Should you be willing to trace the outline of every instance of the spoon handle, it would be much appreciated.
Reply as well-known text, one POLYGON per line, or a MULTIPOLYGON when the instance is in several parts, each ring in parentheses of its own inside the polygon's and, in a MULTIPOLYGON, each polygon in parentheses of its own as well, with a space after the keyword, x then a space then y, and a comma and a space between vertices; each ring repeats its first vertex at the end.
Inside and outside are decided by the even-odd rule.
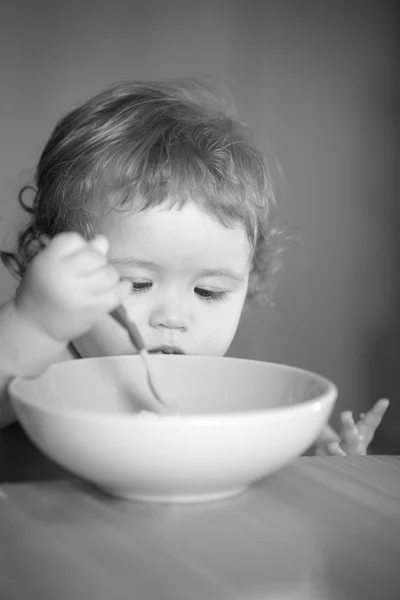
POLYGON ((126 329, 133 345, 139 353, 145 365, 149 385, 154 396, 159 403, 160 407, 157 406, 157 411, 171 413, 172 409, 167 404, 157 390, 154 383, 154 379, 148 359, 148 353, 143 339, 135 323, 129 319, 126 309, 123 305, 120 305, 110 314, 120 325, 126 329))
POLYGON ((146 349, 144 341, 141 335, 139 330, 134 322, 129 319, 126 309, 123 305, 120 305, 111 313, 115 320, 126 329, 133 344, 136 349, 139 353, 146 349))

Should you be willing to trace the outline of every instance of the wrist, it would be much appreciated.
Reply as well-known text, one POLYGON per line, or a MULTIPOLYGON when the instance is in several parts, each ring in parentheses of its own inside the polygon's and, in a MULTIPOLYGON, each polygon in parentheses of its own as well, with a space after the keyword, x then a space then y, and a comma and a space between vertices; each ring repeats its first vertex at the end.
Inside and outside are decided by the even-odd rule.
POLYGON ((67 343, 54 338, 43 328, 41 324, 24 311, 19 309, 14 300, 3 307, 1 317, 1 342, 0 355, 2 371, 12 377, 19 376, 28 377, 37 376, 47 368, 63 351, 67 343))

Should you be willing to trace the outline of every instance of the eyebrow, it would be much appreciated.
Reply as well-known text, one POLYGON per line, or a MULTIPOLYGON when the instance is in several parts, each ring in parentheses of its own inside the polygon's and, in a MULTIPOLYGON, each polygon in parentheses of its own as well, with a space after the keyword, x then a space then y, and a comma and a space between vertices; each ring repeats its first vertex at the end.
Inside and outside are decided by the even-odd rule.
MULTIPOLYGON (((218 277, 226 279, 230 279, 242 283, 244 280, 244 276, 238 272, 225 268, 217 268, 215 269, 204 269, 197 272, 198 276, 213 277, 218 277)), ((115 264, 137 266, 149 269, 158 272, 162 271, 162 267, 155 262, 151 261, 136 259, 112 259, 108 262, 115 264)))
POLYGON ((230 269, 220 268, 222 269, 205 269, 199 272, 199 276, 220 277, 234 280, 238 282, 243 282, 244 278, 241 274, 230 269))

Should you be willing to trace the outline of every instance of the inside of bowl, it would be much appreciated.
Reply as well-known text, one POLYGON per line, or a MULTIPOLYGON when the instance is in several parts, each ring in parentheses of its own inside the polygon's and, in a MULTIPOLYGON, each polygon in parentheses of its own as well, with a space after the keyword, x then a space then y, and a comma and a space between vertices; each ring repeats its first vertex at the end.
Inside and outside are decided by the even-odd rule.
MULTIPOLYGON (((190 414, 253 411, 287 406, 318 399, 328 392, 330 383, 322 377, 297 369, 276 364, 238 359, 192 356, 170 356, 156 355, 150 357, 153 371, 157 386, 167 401, 180 412, 190 414)), ((53 366, 37 380, 19 380, 15 388, 17 394, 36 404, 103 413, 130 413, 146 408, 142 401, 151 393, 142 361, 138 355, 77 360, 61 363, 53 366)))

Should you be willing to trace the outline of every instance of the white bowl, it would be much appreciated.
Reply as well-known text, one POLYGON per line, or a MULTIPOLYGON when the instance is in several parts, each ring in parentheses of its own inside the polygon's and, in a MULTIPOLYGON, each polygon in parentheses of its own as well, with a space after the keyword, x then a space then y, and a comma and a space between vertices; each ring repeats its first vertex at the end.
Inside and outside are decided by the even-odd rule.
POLYGON ((139 355, 84 359, 55 364, 37 379, 14 379, 9 388, 16 415, 31 440, 49 457, 73 473, 94 483, 116 496, 150 502, 197 502, 220 499, 237 494, 254 482, 276 471, 306 451, 314 442, 329 418, 338 394, 334 384, 319 375, 293 367, 257 361, 220 357, 150 355, 156 381, 164 396, 179 411, 178 415, 166 416, 140 412, 144 408, 139 399, 150 394, 143 365, 139 355))

